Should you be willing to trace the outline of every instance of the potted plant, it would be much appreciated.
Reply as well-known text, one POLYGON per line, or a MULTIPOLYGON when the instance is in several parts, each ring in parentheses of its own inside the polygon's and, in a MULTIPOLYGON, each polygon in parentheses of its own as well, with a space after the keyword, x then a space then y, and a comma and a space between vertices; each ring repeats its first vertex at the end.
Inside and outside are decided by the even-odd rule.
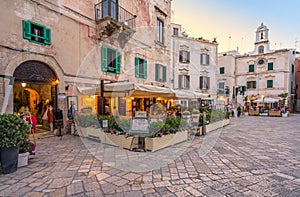
POLYGON ((35 152, 35 144, 32 142, 28 140, 25 141, 21 144, 19 148, 18 163, 18 167, 20 167, 28 165, 28 161, 29 155, 33 155, 35 154, 34 150, 35 152))
POLYGON ((22 143, 28 139, 28 133, 32 126, 22 119, 15 113, 13 114, 0 114, 0 147, 1 151, 0 152, 0 159, 2 171, 3 174, 13 173, 17 170, 19 147, 22 143))

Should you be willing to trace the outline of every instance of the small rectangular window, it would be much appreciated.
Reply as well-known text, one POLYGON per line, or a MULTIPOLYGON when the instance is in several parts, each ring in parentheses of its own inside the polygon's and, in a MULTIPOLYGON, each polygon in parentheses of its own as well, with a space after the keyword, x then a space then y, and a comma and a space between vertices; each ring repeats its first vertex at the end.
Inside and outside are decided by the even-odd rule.
POLYGON ((225 68, 224 67, 220 67, 220 74, 224 74, 225 72, 225 68))
POLYGON ((135 75, 137 78, 141 78, 146 79, 147 77, 147 61, 144 59, 136 57, 135 60, 135 75))
POLYGON ((190 76, 188 75, 179 75, 179 81, 178 79, 179 85, 179 89, 189 89, 190 87, 190 76))
POLYGON ((162 82, 166 82, 166 66, 161 65, 159 64, 155 64, 155 81, 162 82))
POLYGON ((114 49, 104 46, 102 48, 102 71, 114 74, 120 74, 120 52, 119 52, 114 49))
POLYGON ((179 32, 178 28, 173 28, 173 35, 178 36, 178 30, 179 32))
POLYGON ((190 52, 186 51, 180 51, 179 58, 179 62, 182 63, 189 63, 190 61, 190 52))
POLYGON ((256 81, 247 81, 247 89, 256 89, 256 81))
POLYGON ((250 65, 249 66, 249 72, 254 72, 254 65, 252 64, 250 65))
POLYGON ((268 65, 268 70, 273 70, 273 62, 269 62, 268 65))
POLYGON ((204 89, 208 90, 210 87, 210 78, 209 77, 201 76, 199 80, 200 82, 200 83, 199 85, 200 89, 206 90, 204 89))
POLYGON ((220 82, 218 85, 218 94, 225 94, 225 83, 224 82, 220 82))
POLYGON ((209 55, 207 54, 201 54, 200 60, 202 65, 209 65, 209 55))
POLYGON ((164 23, 161 19, 157 18, 157 30, 156 35, 157 33, 156 38, 156 40, 161 43, 163 44, 164 42, 164 37, 163 39, 164 35, 164 23))
POLYGON ((273 88, 273 80, 267 80, 267 88, 273 88))
POLYGON ((35 43, 45 45, 51 45, 51 30, 42 25, 29 21, 22 20, 23 34, 23 38, 35 43))

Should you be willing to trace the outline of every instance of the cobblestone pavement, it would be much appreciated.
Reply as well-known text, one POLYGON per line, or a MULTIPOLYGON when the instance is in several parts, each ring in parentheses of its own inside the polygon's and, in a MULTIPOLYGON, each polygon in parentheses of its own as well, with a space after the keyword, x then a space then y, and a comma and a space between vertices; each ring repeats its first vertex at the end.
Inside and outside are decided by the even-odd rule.
MULTIPOLYGON (((100 156, 100 160, 93 156, 79 137, 67 135, 62 138, 45 136, 37 140, 38 145, 36 155, 29 160, 29 165, 18 169, 15 173, 4 175, 0 174, 0 196, 131 196, 247 196, 300 196, 300 115, 294 114, 290 118, 272 117, 243 117, 231 120, 231 124, 223 128, 217 141, 209 152, 200 157, 199 151, 205 139, 203 136, 194 138, 184 153, 176 158, 168 160, 165 166, 155 169, 139 172, 112 167, 104 162, 105 158, 100 156)), ((129 151, 117 148, 110 149, 106 152, 110 151, 115 158, 127 156, 128 157, 141 157, 141 154, 148 155, 153 153, 133 153, 129 151)), ((162 160, 163 154, 157 154, 156 161, 158 165, 162 160)), ((208 137, 219 131, 215 131, 206 135, 208 137)), ((134 162, 129 163, 134 170, 134 162)), ((110 158, 110 163, 114 158, 110 158)))

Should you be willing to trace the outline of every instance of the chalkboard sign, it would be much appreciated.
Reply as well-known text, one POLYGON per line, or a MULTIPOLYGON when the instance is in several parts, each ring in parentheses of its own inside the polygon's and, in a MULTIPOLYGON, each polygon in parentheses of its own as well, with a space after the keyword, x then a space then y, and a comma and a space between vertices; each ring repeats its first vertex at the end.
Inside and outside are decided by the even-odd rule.
POLYGON ((148 136, 150 135, 149 130, 149 122, 148 118, 133 118, 131 122, 131 130, 130 128, 129 134, 137 135, 142 136, 148 136))

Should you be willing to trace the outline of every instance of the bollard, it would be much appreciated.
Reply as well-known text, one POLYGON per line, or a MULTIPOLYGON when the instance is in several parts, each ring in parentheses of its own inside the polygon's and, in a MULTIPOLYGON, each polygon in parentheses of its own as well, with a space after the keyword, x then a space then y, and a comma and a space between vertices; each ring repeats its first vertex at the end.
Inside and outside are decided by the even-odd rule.
POLYGON ((202 134, 205 135, 206 135, 206 112, 203 112, 203 119, 202 130, 202 134))

